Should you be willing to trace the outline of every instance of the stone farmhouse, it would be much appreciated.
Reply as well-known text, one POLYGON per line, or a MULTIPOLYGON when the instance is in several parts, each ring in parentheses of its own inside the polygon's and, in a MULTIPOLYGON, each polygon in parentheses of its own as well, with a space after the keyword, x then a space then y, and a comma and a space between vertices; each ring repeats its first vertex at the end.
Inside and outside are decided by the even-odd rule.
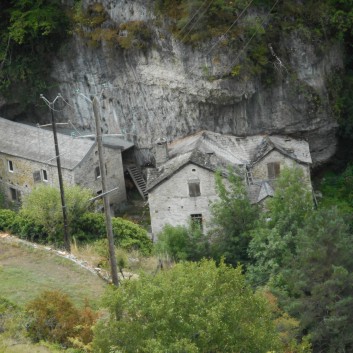
POLYGON ((147 187, 151 218, 152 234, 157 235, 166 224, 177 225, 187 225, 191 220, 200 224, 206 231, 211 217, 209 204, 217 199, 214 174, 219 169, 225 176, 230 165, 238 174, 243 177, 248 189, 248 193, 251 203, 261 203, 268 197, 273 196, 276 179, 279 175, 282 168, 286 166, 290 167, 297 166, 303 170, 306 182, 311 186, 310 175, 311 156, 308 143, 303 140, 298 140, 284 136, 270 136, 262 135, 243 137, 224 135, 208 131, 202 131, 195 134, 175 141, 169 144, 162 140, 158 141, 155 147, 156 167, 149 170, 147 180, 147 187))
MULTIPOLYGON (((0 184, 8 200, 19 203, 22 195, 28 193, 39 183, 44 183, 52 186, 59 187, 58 176, 55 154, 55 150, 52 131, 15 122, 0 118, 0 184)), ((80 138, 58 133, 58 140, 64 185, 78 185, 90 189, 95 194, 101 194, 101 172, 99 166, 97 144, 93 139, 80 138)), ((126 199, 126 193, 122 160, 122 151, 134 145, 120 139, 110 137, 103 140, 104 149, 105 169, 108 190, 119 188, 110 194, 110 202, 114 208, 126 199)))

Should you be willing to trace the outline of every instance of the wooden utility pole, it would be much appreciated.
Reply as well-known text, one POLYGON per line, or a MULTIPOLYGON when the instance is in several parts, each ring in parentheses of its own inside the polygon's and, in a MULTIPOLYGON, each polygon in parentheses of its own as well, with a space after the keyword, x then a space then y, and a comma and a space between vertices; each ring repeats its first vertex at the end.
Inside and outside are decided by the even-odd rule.
POLYGON ((70 238, 68 230, 68 222, 66 206, 65 201, 64 188, 62 175, 60 155, 58 142, 57 135, 56 125, 54 113, 54 109, 55 101, 62 96, 58 95, 53 102, 49 102, 42 94, 40 96, 46 103, 49 107, 51 112, 51 122, 53 133, 54 141, 57 166, 60 193, 61 197, 62 210, 64 227, 64 246, 67 252, 71 252, 70 238))
POLYGON ((106 225, 106 230, 108 242, 111 271, 112 281, 115 286, 119 286, 119 282, 117 270, 117 264, 115 254, 114 238, 113 234, 110 208, 109 193, 107 192, 106 177, 105 167, 103 155, 103 148, 101 127, 100 120, 101 120, 100 113, 100 105, 98 100, 95 96, 92 103, 94 113, 96 128, 96 139, 98 147, 99 161, 101 179, 102 187, 102 192, 104 204, 104 208, 106 225))

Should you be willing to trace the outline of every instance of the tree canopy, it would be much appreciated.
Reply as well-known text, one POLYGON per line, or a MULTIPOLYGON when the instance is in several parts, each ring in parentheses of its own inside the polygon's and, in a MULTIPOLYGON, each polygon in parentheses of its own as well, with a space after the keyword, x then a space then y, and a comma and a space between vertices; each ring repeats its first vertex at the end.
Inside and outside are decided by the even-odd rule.
POLYGON ((95 352, 148 352, 152 353, 173 352, 204 352, 249 352, 266 353, 271 351, 284 352, 284 347, 277 332, 269 304, 262 294, 253 292, 246 284, 241 268, 234 269, 221 262, 218 267, 214 261, 203 260, 198 263, 188 262, 180 263, 171 269, 161 272, 154 276, 144 274, 138 280, 126 281, 117 289, 111 289, 104 300, 110 311, 110 319, 101 321, 95 328, 93 347, 95 352))

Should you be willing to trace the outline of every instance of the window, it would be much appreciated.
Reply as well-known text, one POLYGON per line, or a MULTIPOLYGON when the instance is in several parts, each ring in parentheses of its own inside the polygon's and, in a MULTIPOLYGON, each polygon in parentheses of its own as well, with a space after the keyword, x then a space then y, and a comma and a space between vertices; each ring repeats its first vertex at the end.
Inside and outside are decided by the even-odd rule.
POLYGON ((14 171, 13 166, 13 162, 10 160, 8 160, 8 168, 9 172, 13 172, 14 171))
POLYGON ((192 180, 188 181, 189 192, 189 196, 192 197, 196 197, 201 195, 200 190, 200 181, 198 180, 192 180))
POLYGON ((100 169, 98 165, 95 169, 95 178, 97 179, 101 177, 100 169))
POLYGON ((42 172, 42 180, 44 181, 48 181, 47 171, 43 169, 42 172))
POLYGON ((12 201, 19 201, 20 199, 20 192, 17 190, 11 187, 10 188, 11 197, 12 201))
POLYGON ((197 227, 201 230, 202 230, 202 214, 191 214, 191 222, 192 226, 197 227))
POLYGON ((268 174, 268 179, 275 179, 279 177, 280 173, 280 163, 278 162, 272 162, 267 164, 268 174))
POLYGON ((35 171, 33 174, 34 183, 35 182, 40 182, 41 180, 41 176, 40 171, 35 171))

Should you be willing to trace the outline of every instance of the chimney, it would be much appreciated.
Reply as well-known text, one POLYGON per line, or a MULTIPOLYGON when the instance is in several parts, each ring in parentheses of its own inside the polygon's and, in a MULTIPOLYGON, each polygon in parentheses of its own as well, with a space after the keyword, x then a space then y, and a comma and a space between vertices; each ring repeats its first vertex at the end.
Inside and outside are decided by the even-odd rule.
POLYGON ((167 141, 165 138, 161 138, 156 141, 155 151, 155 155, 156 167, 159 167, 169 159, 167 143, 167 141))

